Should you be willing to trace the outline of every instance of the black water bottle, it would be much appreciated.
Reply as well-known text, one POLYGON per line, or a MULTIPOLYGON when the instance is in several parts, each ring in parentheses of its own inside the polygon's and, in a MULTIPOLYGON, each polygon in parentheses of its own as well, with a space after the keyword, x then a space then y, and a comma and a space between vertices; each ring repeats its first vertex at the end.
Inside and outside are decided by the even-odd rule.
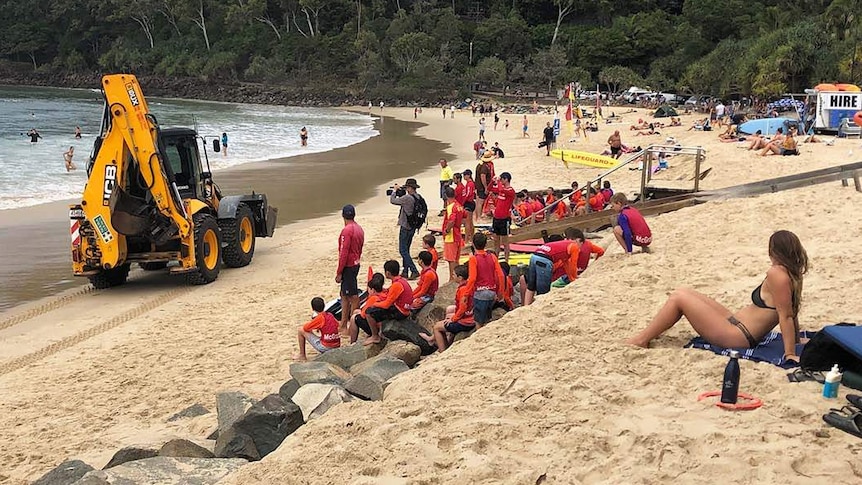
POLYGON ((740 369, 738 359, 739 355, 738 351, 732 350, 730 353, 730 359, 725 369, 721 392, 721 403, 733 404, 737 404, 740 374, 740 369))

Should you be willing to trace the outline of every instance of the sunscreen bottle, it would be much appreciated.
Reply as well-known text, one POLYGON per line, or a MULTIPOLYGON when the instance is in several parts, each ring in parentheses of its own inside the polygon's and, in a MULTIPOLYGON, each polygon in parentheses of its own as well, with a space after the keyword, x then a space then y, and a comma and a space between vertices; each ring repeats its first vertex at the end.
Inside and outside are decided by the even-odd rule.
POLYGON ((822 393, 824 398, 837 398, 842 376, 837 364, 836 363, 826 375, 822 393))

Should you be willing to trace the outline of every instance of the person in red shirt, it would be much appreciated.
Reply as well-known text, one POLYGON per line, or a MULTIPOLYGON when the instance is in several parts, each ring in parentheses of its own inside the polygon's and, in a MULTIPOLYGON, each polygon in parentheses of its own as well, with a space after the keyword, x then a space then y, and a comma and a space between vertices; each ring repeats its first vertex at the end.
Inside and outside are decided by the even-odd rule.
POLYGON ((566 274, 562 276, 553 283, 551 287, 564 287, 585 271, 589 264, 592 255, 595 255, 595 259, 600 258, 605 252, 604 248, 594 244, 590 241, 586 239, 582 230, 573 228, 566 228, 566 238, 577 242, 579 246, 578 255, 576 260, 567 259, 566 274))
POLYGON ((490 321, 493 306, 495 302, 502 299, 505 286, 503 273, 496 255, 485 250, 487 243, 487 237, 482 233, 476 233, 473 238, 474 255, 469 258, 468 265, 468 272, 467 291, 473 296, 475 321, 480 327, 490 321))
POLYGON ((475 232, 473 219, 476 209, 476 187, 471 169, 467 169, 463 173, 464 184, 463 182, 462 205, 466 213, 464 221, 466 241, 472 241, 472 237, 475 232))
POLYGON ((519 224, 525 224, 529 223, 529 218, 533 213, 532 205, 528 202, 527 197, 527 191, 525 190, 517 194, 516 199, 516 203, 515 207, 518 213, 520 220, 519 224))
POLYGON ((424 306, 433 301, 438 289, 438 275, 431 266, 431 254, 426 251, 421 251, 418 256, 421 268, 420 275, 417 286, 413 291, 413 300, 409 308, 414 312, 421 310, 424 306))
MULTIPOLYGON (((566 268, 576 268, 579 247, 575 241, 564 239, 558 235, 551 235, 550 241, 538 247, 531 257, 526 276, 527 288, 524 305, 529 305, 533 302, 536 295, 544 294, 549 292, 553 281, 566 274, 566 268)), ((573 279, 578 275, 574 274, 573 279)))
POLYGON ((495 252, 499 251, 501 244, 504 249, 504 260, 508 262, 510 251, 509 246, 509 242, 511 218, 512 209, 516 198, 516 192, 511 186, 511 174, 507 172, 503 172, 498 180, 492 184, 489 189, 491 193, 495 194, 497 199, 495 203, 492 226, 492 233, 495 235, 494 240, 494 248, 495 252))
POLYGON ((451 187, 446 187, 445 192, 447 199, 445 213, 442 230, 444 235, 444 259, 448 262, 449 270, 449 281, 454 281, 454 269, 458 264, 463 243, 461 228, 465 214, 463 207, 455 200, 455 190, 451 187))
POLYGON ((605 201, 602 193, 597 190, 593 187, 590 187, 589 190, 590 195, 589 199, 590 209, 594 212, 596 212, 604 210, 605 201))
POLYGON ((385 278, 383 274, 379 273, 374 273, 368 280, 367 287, 368 297, 361 308, 354 310, 350 325, 348 331, 350 339, 350 344, 357 342, 359 329, 362 329, 367 335, 371 335, 371 328, 367 321, 367 309, 386 298, 386 292, 384 289, 385 278))
POLYGON ((571 185, 572 189, 572 193, 569 197, 570 205, 570 209, 572 213, 576 215, 580 215, 586 212, 585 205, 586 207, 586 201, 584 201, 582 192, 579 188, 578 181, 573 181, 571 185))
POLYGON ((628 255, 632 254, 633 246, 640 246, 645 253, 649 253, 649 246, 652 242, 651 231, 645 220, 639 211, 636 208, 629 206, 627 198, 623 192, 617 192, 612 196, 611 201, 612 209, 618 214, 617 219, 618 224, 614 228, 614 234, 618 242, 628 255))
POLYGON ((430 266, 436 272, 438 268, 439 256, 438 252, 436 249, 436 237, 432 234, 428 234, 423 237, 423 249, 431 254, 432 260, 430 266))
POLYGON ((340 347, 341 342, 339 331, 339 323, 331 313, 324 311, 325 307, 325 301, 320 297, 316 297, 311 300, 311 307, 316 314, 313 319, 300 327, 297 333, 298 339, 299 353, 294 356, 294 360, 303 361, 307 360, 306 349, 306 342, 310 343, 312 347, 320 353, 324 353, 332 349, 340 347), (319 332, 320 336, 315 333, 315 330, 319 332))
POLYGON ((468 269, 466 265, 459 265, 454 270, 459 285, 456 291, 454 309, 451 316, 434 324, 432 336, 420 335, 432 345, 436 345, 438 352, 443 352, 451 345, 455 334, 462 332, 469 332, 476 328, 473 312, 473 299, 467 287, 468 269))
POLYGON ((347 328, 349 318, 353 311, 359 307, 359 291, 357 279, 360 267, 360 260, 364 243, 364 231, 355 221, 355 209, 353 205, 345 205, 342 210, 342 215, 344 222, 344 227, 339 235, 338 249, 339 258, 335 281, 341 285, 340 292, 342 306, 341 321, 341 328, 347 328))
POLYGON ((534 218, 536 222, 543 222, 545 217, 545 211, 544 213, 545 205, 542 203, 541 196, 537 194, 538 195, 533 196, 529 196, 529 202, 531 206, 532 212, 535 216, 534 218))
POLYGON ((370 345, 381 341, 380 331, 382 322, 389 320, 405 320, 411 312, 409 307, 413 300, 413 294, 412 289, 407 280, 400 275, 400 264, 394 260, 384 262, 384 276, 391 281, 385 300, 377 302, 366 310, 367 322, 370 328, 370 336, 364 340, 363 345, 370 345))

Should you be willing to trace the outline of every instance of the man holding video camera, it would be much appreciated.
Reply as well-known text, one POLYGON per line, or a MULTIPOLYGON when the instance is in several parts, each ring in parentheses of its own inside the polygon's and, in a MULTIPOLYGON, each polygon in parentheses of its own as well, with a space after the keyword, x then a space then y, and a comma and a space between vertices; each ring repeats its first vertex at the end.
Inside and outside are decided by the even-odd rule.
MULTIPOLYGON (((416 192, 419 187, 415 178, 408 178, 403 187, 395 183, 388 192, 391 204, 401 206, 398 217, 399 233, 399 252, 402 258, 402 269, 401 276, 411 280, 417 279, 419 275, 418 270, 410 255, 410 248, 415 233, 418 228, 411 221, 416 222, 413 217, 417 209, 417 205, 424 204, 424 199, 416 192)), ((424 210, 427 212, 427 205, 424 210)))

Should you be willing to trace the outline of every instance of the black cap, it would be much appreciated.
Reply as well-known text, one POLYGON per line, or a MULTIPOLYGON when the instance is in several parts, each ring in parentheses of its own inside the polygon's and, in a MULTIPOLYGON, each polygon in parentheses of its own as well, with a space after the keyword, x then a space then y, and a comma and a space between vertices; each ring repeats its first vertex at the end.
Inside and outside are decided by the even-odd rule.
POLYGON ((351 220, 355 218, 356 213, 355 211, 355 207, 352 205, 348 204, 343 207, 342 212, 342 217, 345 219, 351 220))
POLYGON ((407 187, 411 187, 415 189, 421 188, 420 187, 415 178, 408 178, 405 183, 404 185, 407 187))

